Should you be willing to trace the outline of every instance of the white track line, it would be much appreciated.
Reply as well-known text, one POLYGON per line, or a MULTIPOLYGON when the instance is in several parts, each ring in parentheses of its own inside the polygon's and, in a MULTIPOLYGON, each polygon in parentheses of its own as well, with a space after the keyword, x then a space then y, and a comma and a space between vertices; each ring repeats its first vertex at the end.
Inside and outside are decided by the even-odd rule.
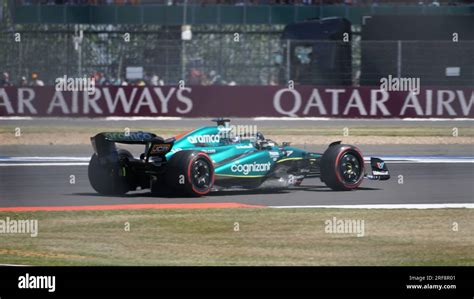
POLYGON ((449 204, 378 204, 368 205, 364 204, 358 205, 318 205, 296 206, 268 206, 271 208, 285 209, 306 208, 319 208, 342 209, 434 209, 457 208, 461 208, 474 209, 474 203, 451 203, 449 204))
MULTIPOLYGON (((277 117, 256 117, 252 119, 255 121, 301 121, 299 120, 308 121, 325 121, 332 120, 330 119, 332 118, 324 117, 277 117)), ((339 120, 334 118, 333 120, 339 120)))
POLYGON ((32 117, 28 117, 12 116, 0 116, 0 120, 31 120, 34 118, 32 117))
MULTIPOLYGON (((88 165, 84 162, 89 162, 90 157, 41 157, 34 156, 30 157, 0 157, 0 166, 59 166, 82 165, 88 165), (19 162, 17 163, 11 163, 13 162, 19 162)), ((381 156, 380 158, 388 163, 388 165, 393 164, 408 164, 431 163, 448 163, 452 164, 459 163, 461 164, 474 163, 474 157, 436 157, 432 156, 426 157, 397 157, 389 156, 385 157, 381 156)), ((366 162, 370 162, 370 157, 363 157, 366 162)))
POLYGON ((27 265, 13 264, 0 264, 0 267, 28 267, 31 265, 27 265))
POLYGON ((56 161, 61 162, 72 161, 76 162, 83 161, 89 161, 91 157, 69 157, 63 156, 65 157, 58 156, 60 157, 45 157, 33 156, 29 157, 27 156, 25 157, 0 157, 0 162, 25 162, 23 161, 30 162, 38 162, 42 161, 47 162, 54 162, 56 161))
MULTIPOLYGON (((380 122, 385 121, 438 121, 474 121, 474 118, 391 118, 387 119, 377 118, 346 118, 324 117, 254 117, 249 119, 256 121, 326 121, 330 120, 339 121, 376 121, 380 122)), ((92 120, 126 121, 149 120, 160 120, 164 121, 169 120, 182 120, 184 121, 188 120, 192 121, 199 120, 209 120, 209 118, 201 117, 189 118, 165 116, 148 117, 134 116, 125 116, 123 117, 111 116, 109 117, 100 117, 92 118, 92 120)), ((78 117, 74 118, 66 117, 40 117, 18 116, 1 116, 0 120, 52 120, 91 119, 87 117, 78 117)), ((249 117, 234 117, 234 119, 246 119, 249 117)))
POLYGON ((370 118, 363 119, 355 118, 339 118, 317 117, 256 117, 252 119, 255 121, 325 121, 329 120, 352 121, 368 121, 366 122, 375 121, 474 121, 474 118, 388 118, 390 119, 370 118))
MULTIPOLYGON (((425 162, 452 163, 460 162, 465 163, 474 163, 474 157, 464 156, 458 156, 460 157, 453 156, 441 157, 443 156, 436 157, 438 156, 377 156, 381 159, 387 162, 417 162, 421 163, 425 162)), ((72 161, 79 162, 91 160, 89 156, 85 157, 69 156, 14 156, 12 157, 0 157, 0 162, 39 162, 72 161)), ((368 162, 372 158, 369 156, 364 157, 364 161, 368 162)))
POLYGON ((66 163, 56 162, 54 163, 0 163, 0 167, 8 167, 27 166, 74 166, 86 166, 90 163, 86 162, 70 162, 66 163))
MULTIPOLYGON (((102 121, 100 120, 111 121, 126 121, 149 120, 187 120, 180 117, 161 116, 151 117, 142 117, 138 116, 118 117, 114 116, 106 117, 99 117, 95 118, 83 117, 77 117, 73 118, 69 117, 33 117, 11 116, 0 116, 0 120, 46 120, 44 121, 51 120, 85 120, 90 119, 94 121, 97 120, 102 121)), ((193 118, 189 118, 189 120, 196 120, 193 118)))
POLYGON ((453 119, 445 118, 425 118, 427 119, 419 118, 403 118, 399 120, 408 121, 474 121, 474 119, 472 118, 451 118, 453 119))
MULTIPOLYGON (((381 159, 385 161, 388 165, 393 164, 407 164, 430 163, 448 163, 452 164, 459 163, 463 164, 470 163, 474 163, 474 157, 435 157, 383 157, 382 155, 381 159)), ((369 162, 371 157, 364 157, 364 161, 369 162)))
POLYGON ((128 121, 147 120, 180 120, 183 118, 181 117, 164 117, 166 116, 156 117, 117 117, 113 116, 115 117, 105 117, 105 120, 114 121, 128 121))

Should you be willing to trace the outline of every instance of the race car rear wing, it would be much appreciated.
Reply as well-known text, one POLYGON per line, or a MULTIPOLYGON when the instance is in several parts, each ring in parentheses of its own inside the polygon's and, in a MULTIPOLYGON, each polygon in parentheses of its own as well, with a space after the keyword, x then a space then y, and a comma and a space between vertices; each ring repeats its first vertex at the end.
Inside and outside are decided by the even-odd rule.
POLYGON ((90 139, 99 139, 103 138, 105 141, 121 143, 130 144, 145 144, 150 141, 157 136, 153 133, 139 131, 135 132, 106 132, 100 133, 90 139))
POLYGON ((139 131, 137 132, 103 132, 91 137, 91 142, 95 153, 100 157, 114 156, 117 152, 116 143, 129 144, 142 144, 146 145, 145 152, 152 153, 161 154, 163 149, 170 150, 174 142, 173 138, 165 140, 161 137, 158 136, 153 133, 139 131), (156 146, 164 144, 168 146, 162 147, 156 146))

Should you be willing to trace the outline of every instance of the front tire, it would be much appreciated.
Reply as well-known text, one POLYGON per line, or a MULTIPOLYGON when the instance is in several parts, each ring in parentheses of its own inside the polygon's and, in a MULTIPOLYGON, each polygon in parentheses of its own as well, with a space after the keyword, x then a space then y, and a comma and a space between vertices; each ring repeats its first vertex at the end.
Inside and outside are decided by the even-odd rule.
POLYGON ((364 162, 362 154, 358 148, 350 145, 336 144, 329 147, 324 153, 321 159, 321 180, 330 188, 337 191, 347 191, 355 189, 361 184, 364 176, 364 162))

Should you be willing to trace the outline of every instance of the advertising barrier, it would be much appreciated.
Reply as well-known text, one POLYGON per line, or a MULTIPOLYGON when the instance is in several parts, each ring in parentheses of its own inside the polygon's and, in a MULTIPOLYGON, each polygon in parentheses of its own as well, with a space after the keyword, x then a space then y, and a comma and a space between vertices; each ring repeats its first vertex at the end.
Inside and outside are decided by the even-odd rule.
POLYGON ((343 118, 474 118, 474 88, 421 88, 418 93, 382 90, 377 87, 342 87, 296 86, 292 89, 282 86, 188 86, 180 88, 176 86, 148 86, 144 87, 132 86, 100 86, 89 92, 77 91, 58 91, 52 87, 10 87, 0 88, 0 116, 65 117, 106 117, 110 116, 181 117, 316 117, 343 118))

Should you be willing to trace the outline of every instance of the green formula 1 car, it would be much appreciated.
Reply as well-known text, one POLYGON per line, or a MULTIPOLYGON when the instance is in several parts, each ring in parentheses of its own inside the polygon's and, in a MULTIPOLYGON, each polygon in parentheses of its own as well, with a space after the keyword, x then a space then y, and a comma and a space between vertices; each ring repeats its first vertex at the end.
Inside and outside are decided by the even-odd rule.
POLYGON ((318 177, 331 189, 340 191, 355 190, 365 178, 373 180, 386 180, 390 178, 387 166, 380 158, 370 158, 371 174, 365 174, 364 159, 359 149, 354 146, 342 144, 338 142, 331 143, 324 153, 316 153, 292 147, 287 143, 280 145, 264 137, 262 133, 248 134, 238 134, 228 119, 215 119, 216 125, 202 127, 176 137, 165 139, 148 132, 108 132, 100 133, 91 138, 94 151, 89 165, 88 174, 91 185, 99 194, 118 195, 141 188, 145 189, 150 188, 154 195, 163 196, 174 195, 203 196, 212 191, 233 188, 255 189, 267 185, 280 188, 300 185, 305 178, 318 177), (116 148, 116 143, 133 144, 142 144, 146 147, 140 157, 134 157, 129 151, 116 148))

